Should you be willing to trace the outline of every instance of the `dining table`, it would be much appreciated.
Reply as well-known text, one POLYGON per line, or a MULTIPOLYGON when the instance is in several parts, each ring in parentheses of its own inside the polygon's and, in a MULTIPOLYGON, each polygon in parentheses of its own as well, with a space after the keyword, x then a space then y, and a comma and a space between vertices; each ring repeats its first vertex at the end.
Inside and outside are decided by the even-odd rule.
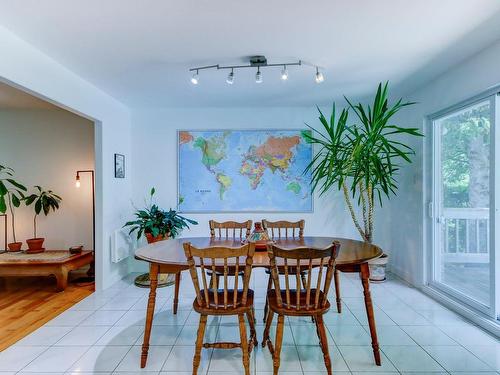
MULTIPOLYGON (((147 306, 144 337, 141 355, 141 369, 146 366, 156 301, 156 292, 158 284, 158 273, 169 273, 176 274, 179 279, 176 283, 176 290, 174 296, 174 312, 178 303, 178 290, 181 272, 189 268, 183 247, 184 243, 188 242, 198 248, 223 247, 237 248, 242 246, 242 240, 237 238, 192 237, 194 238, 179 238, 156 242, 137 249, 135 253, 135 258, 149 263, 150 288, 147 306)), ((361 282, 375 363, 380 366, 381 360, 372 300, 370 291, 369 270, 368 262, 381 256, 383 252, 378 246, 366 242, 344 238, 307 236, 299 238, 284 238, 274 240, 275 245, 287 249, 298 248, 325 249, 335 241, 341 245, 336 261, 336 269, 342 272, 359 273, 361 282)), ((270 268, 270 260, 267 251, 255 251, 252 267, 270 268)))

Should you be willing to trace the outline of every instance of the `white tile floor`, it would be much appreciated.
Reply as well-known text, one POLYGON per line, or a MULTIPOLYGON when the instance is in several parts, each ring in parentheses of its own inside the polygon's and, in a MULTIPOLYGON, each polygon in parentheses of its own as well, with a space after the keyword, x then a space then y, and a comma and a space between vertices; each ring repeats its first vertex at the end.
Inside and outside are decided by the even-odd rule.
MULTIPOLYGON (((190 374, 196 333, 199 315, 190 309, 194 296, 190 278, 185 274, 182 282, 180 308, 176 316, 172 315, 172 287, 158 289, 156 312, 147 367, 141 371, 139 363, 148 290, 136 288, 132 282, 134 274, 105 291, 93 294, 13 346, 0 353, 0 375, 15 374, 73 374, 77 375, 96 374, 137 374, 141 373, 161 375, 190 374)), ((500 374, 500 341, 476 327, 400 280, 393 278, 382 284, 371 284, 382 357, 382 367, 374 365, 360 282, 356 275, 342 275, 342 290, 344 311, 339 315, 334 310, 325 315, 334 373, 340 375, 385 374, 480 375, 500 374)), ((325 370, 316 332, 309 319, 289 318, 285 329, 280 374, 323 374, 325 370)), ((241 350, 204 350, 199 374, 242 374, 241 350)), ((206 341, 223 340, 239 340, 236 319, 209 319, 206 341)), ((267 278, 260 269, 253 273, 252 285, 255 290, 259 340, 263 332, 262 313, 267 278)), ((252 374, 272 374, 272 362, 268 350, 259 346, 252 354, 252 374)))

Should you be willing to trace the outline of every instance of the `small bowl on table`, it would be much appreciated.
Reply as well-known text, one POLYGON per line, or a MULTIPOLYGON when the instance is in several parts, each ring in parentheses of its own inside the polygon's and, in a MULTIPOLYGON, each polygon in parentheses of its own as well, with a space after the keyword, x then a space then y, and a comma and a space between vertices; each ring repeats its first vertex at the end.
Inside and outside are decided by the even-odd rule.
POLYGON ((80 246, 73 246, 69 248, 70 255, 71 254, 79 254, 81 253, 83 249, 83 245, 78 245, 80 246))

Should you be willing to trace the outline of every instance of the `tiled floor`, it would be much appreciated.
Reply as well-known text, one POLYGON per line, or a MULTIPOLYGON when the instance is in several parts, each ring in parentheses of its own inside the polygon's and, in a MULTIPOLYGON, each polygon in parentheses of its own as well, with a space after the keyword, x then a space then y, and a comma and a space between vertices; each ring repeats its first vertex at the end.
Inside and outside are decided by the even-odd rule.
MULTIPOLYGON (((190 374, 197 326, 199 315, 190 309, 194 295, 191 282, 185 273, 181 290, 181 307, 176 317, 172 315, 172 287, 159 289, 156 312, 147 368, 141 371, 139 363, 148 291, 133 286, 133 274, 106 291, 93 294, 13 346, 0 353, 0 375, 23 374, 102 374, 190 374)), ((500 341, 466 321, 416 290, 394 278, 382 284, 371 284, 382 355, 382 367, 374 366, 360 283, 356 275, 343 275, 341 283, 344 306, 342 314, 331 311, 325 317, 329 335, 330 353, 333 360, 334 373, 338 375, 376 373, 380 375, 393 374, 463 374, 500 374, 500 341)), ((326 373, 315 330, 309 319, 289 318, 285 330, 280 374, 317 374, 326 373)), ((242 372, 240 350, 204 350, 199 374, 237 374, 242 372)), ((236 319, 209 319, 206 337, 210 340, 239 340, 236 319)), ((261 269, 253 273, 253 288, 255 289, 259 340, 263 332, 262 313, 267 279, 261 269)), ((252 374, 272 374, 272 362, 268 350, 259 346, 252 354, 252 374)))

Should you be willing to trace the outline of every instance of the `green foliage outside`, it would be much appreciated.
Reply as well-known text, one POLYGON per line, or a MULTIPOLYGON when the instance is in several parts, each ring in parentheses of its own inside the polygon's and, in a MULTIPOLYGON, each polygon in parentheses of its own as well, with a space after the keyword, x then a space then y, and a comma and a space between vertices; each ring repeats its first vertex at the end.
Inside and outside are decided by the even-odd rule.
POLYGON ((455 115, 442 119, 441 129, 442 161, 441 171, 442 175, 444 206, 452 208, 483 207, 488 207, 489 195, 490 122, 490 108, 489 103, 484 103, 455 115))

